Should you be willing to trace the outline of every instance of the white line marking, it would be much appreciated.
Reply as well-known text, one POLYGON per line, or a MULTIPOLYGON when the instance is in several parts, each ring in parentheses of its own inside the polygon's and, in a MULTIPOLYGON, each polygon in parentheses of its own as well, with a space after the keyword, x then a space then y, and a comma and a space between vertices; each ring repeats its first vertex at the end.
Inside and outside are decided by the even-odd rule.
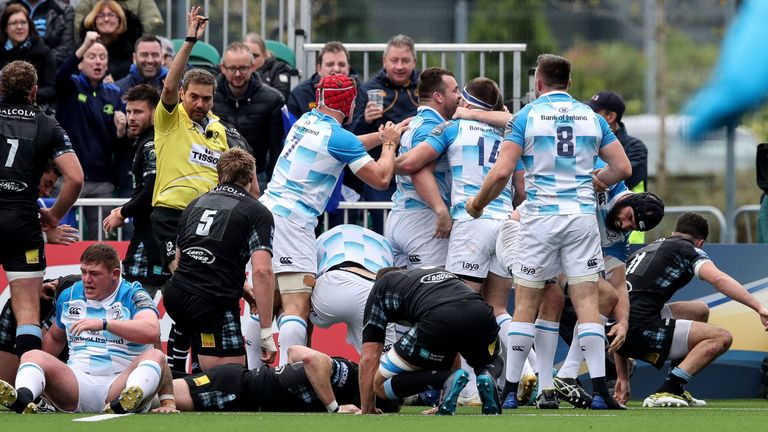
POLYGON ((118 418, 132 415, 134 413, 129 413, 125 414, 102 414, 94 416, 88 417, 84 417, 71 420, 77 422, 95 422, 114 419, 114 418, 118 418))

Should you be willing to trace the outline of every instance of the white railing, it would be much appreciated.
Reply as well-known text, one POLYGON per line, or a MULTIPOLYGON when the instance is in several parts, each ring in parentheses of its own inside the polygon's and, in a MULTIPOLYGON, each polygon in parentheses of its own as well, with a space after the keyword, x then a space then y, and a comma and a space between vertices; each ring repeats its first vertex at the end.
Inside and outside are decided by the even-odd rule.
POLYGON ((746 229, 745 228, 746 243, 753 243, 753 239, 752 237, 753 231, 756 231, 758 222, 758 215, 760 208, 760 204, 755 204, 751 205, 745 205, 737 208, 734 212, 731 223, 734 228, 738 227, 738 220, 743 217, 745 221, 746 229))
MULTIPOLYGON (((497 43, 483 43, 479 44, 461 43, 416 43, 417 62, 421 70, 431 67, 439 66, 453 70, 460 85, 467 81, 467 53, 478 53, 479 57, 478 63, 479 76, 486 76, 497 81, 502 93, 506 99, 506 76, 508 61, 507 55, 512 54, 512 96, 514 112, 521 108, 521 89, 522 75, 521 54, 527 49, 526 44, 512 43, 505 44, 497 43), (498 64, 494 73, 487 74, 487 59, 492 56, 497 56, 498 64), (449 60, 456 66, 449 67, 449 60), (449 55, 457 56, 450 60, 449 55), (435 55, 439 55, 439 59, 435 60, 435 55)), ((366 80, 381 68, 380 57, 386 47, 386 43, 345 43, 344 45, 350 53, 363 53, 363 62, 360 74, 362 80, 366 80), (373 64, 371 58, 371 53, 376 53, 373 64)), ((321 43, 302 43, 302 36, 298 35, 296 42, 296 50, 297 66, 305 79, 314 74, 317 54, 325 45, 321 43)))

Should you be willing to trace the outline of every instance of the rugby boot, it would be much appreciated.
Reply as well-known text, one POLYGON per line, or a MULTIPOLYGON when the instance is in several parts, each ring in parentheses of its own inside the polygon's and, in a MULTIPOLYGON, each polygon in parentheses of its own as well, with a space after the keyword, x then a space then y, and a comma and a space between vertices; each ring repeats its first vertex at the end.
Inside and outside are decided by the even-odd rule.
POLYGON ((454 415, 456 410, 458 398, 462 389, 466 386, 469 381, 469 373, 463 369, 458 369, 446 379, 443 389, 442 397, 436 413, 436 415, 454 415))

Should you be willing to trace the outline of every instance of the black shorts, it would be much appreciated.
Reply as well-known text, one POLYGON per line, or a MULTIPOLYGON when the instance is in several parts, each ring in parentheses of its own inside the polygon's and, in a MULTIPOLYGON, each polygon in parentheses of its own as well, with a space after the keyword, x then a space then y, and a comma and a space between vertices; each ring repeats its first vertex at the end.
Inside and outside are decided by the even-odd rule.
POLYGON ((243 366, 235 364, 227 364, 214 367, 205 372, 186 376, 182 378, 188 384, 195 411, 252 411, 255 409, 246 406, 247 397, 243 397, 243 388, 248 376, 254 373, 243 366))
POLYGON ((229 307, 222 306, 208 299, 188 293, 176 287, 172 284, 164 291, 164 304, 168 313, 180 331, 189 335, 193 351, 198 354, 219 357, 227 357, 245 355, 245 347, 241 329, 239 302, 235 302, 229 307))
POLYGON ((43 272, 46 268, 44 243, 38 214, 25 213, 14 211, 0 210, 0 236, 3 240, 3 245, 0 249, 0 263, 7 272, 43 272))
POLYGON ((154 207, 151 215, 152 228, 154 235, 155 241, 161 262, 166 266, 175 259, 178 230, 178 223, 183 211, 164 207, 154 207))
POLYGON ((154 298, 157 289, 165 283, 170 278, 170 274, 167 269, 161 257, 154 238, 148 236, 151 236, 151 232, 144 235, 135 232, 127 250, 125 259, 123 260, 124 278, 129 281, 137 281, 141 283, 143 288, 154 298))
MULTIPOLYGON (((661 368, 669 355, 673 339, 676 322, 674 319, 664 319, 659 317, 654 320, 642 323, 630 323, 625 342, 618 352, 623 356, 645 361, 649 363, 658 369, 661 368)), ((608 332, 609 328, 605 330, 608 332)))
POLYGON ((498 336, 499 326, 494 317, 492 308, 483 301, 475 300, 466 300, 442 305, 431 310, 423 317, 402 337, 394 345, 395 352, 408 363, 425 370, 451 370, 457 353, 461 354, 470 366, 474 368, 486 366, 494 362, 500 351, 498 336))

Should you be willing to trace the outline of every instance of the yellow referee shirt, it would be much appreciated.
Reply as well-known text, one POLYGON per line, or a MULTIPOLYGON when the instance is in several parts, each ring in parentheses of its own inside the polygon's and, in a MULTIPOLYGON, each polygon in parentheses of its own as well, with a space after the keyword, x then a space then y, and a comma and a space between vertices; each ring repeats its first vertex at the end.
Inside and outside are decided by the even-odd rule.
POLYGON ((208 114, 208 122, 205 128, 190 119, 183 106, 179 102, 170 113, 162 102, 157 105, 154 116, 155 140, 155 149, 157 160, 157 170, 152 205, 156 207, 163 207, 182 210, 194 199, 212 189, 217 183, 216 165, 221 154, 228 149, 225 127, 219 122, 219 118, 211 113, 208 114))

